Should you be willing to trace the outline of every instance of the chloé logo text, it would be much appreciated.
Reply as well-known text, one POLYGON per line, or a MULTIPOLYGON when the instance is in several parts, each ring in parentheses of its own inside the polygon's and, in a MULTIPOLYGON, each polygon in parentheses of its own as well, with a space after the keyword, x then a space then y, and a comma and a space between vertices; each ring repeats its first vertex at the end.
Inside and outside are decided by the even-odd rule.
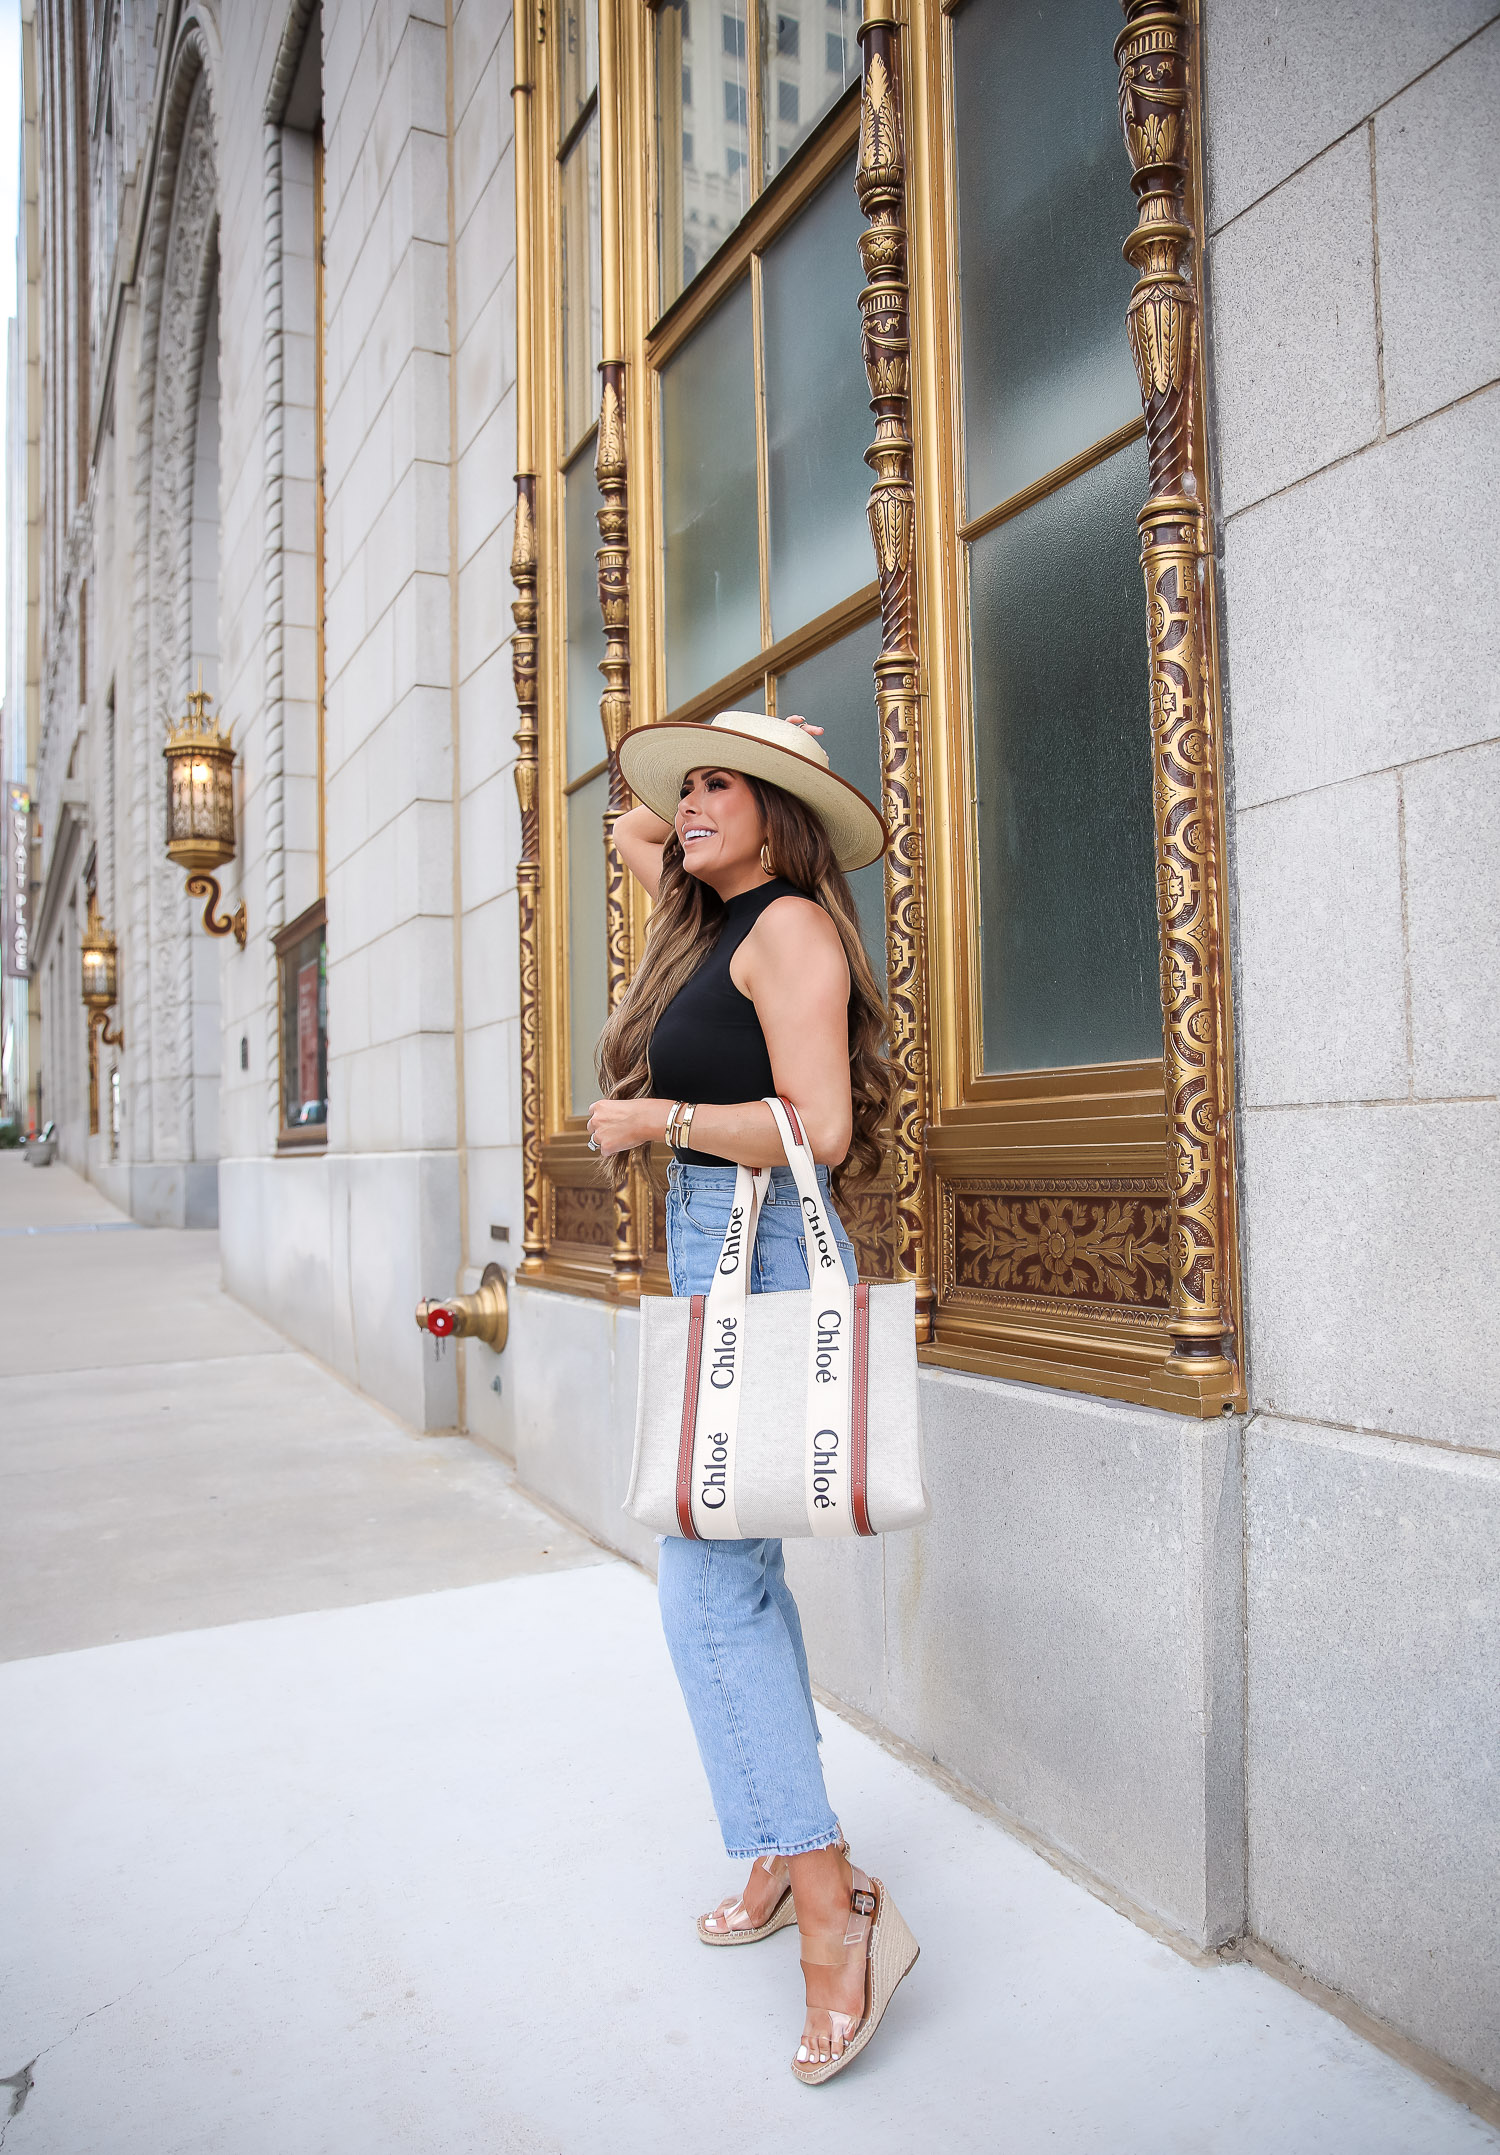
POLYGON ((718 1268, 720 1275, 731 1275, 738 1270, 743 1242, 744 1220, 743 1207, 736 1205, 732 1210, 718 1268))
POLYGON ((725 1505, 727 1494, 727 1475, 728 1441, 725 1432, 708 1432, 704 1440, 706 1449, 699 1495, 700 1506, 708 1510, 715 1510, 725 1505))
POLYGON ((839 1439, 837 1433, 830 1429, 816 1431, 813 1442, 812 1461, 813 1502, 818 1509, 837 1509, 838 1499, 836 1492, 839 1469, 837 1455, 839 1439))
POLYGON ((814 1380, 822 1385, 838 1381, 839 1372, 836 1357, 842 1343, 839 1334, 841 1327, 841 1313, 835 1310, 826 1310, 818 1316, 814 1361, 814 1380))
POLYGON ((713 1350, 709 1373, 710 1384, 717 1389, 726 1389, 735 1383, 735 1366, 738 1342, 737 1317, 725 1313, 717 1319, 719 1338, 713 1350))
POLYGON ((817 1249, 820 1268, 831 1269, 837 1261, 819 1208, 813 1199, 804 1196, 802 1203, 807 1220, 809 1234, 817 1249))

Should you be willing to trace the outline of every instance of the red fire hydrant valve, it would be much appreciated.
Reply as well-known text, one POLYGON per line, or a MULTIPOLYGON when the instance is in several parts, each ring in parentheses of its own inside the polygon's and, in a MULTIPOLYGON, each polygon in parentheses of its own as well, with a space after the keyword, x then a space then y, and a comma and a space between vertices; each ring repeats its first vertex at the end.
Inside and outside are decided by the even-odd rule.
POLYGON ((441 1301, 423 1300, 415 1306, 416 1326, 440 1341, 453 1337, 476 1339, 496 1353, 503 1352, 508 1334, 508 1310, 506 1273, 497 1264, 486 1265, 475 1294, 450 1296, 441 1301))

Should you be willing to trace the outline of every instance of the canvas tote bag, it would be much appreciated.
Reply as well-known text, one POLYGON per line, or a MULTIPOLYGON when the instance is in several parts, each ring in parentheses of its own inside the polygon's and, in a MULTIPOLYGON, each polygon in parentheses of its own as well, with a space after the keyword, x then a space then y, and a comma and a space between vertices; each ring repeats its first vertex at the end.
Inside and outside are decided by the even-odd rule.
POLYGON ((811 1289, 750 1295, 747 1286, 756 1230, 771 1171, 740 1167, 712 1290, 704 1297, 642 1297, 639 1383, 634 1461, 624 1509, 657 1533, 698 1539, 870 1535, 917 1525, 929 1512, 922 1472, 913 1282, 851 1286, 835 1243, 812 1159, 790 1102, 768 1098, 799 1196, 811 1289))

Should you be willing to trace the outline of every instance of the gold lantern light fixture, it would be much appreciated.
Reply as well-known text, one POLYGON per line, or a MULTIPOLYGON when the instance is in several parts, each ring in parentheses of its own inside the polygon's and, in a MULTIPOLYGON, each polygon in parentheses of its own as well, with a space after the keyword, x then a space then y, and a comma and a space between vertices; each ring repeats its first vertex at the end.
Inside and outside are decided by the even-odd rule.
POLYGON ((108 1016, 118 997, 118 970, 116 937, 104 928, 95 888, 91 883, 88 894, 88 924, 81 941, 81 996, 88 1012, 89 1122, 90 1135, 99 1134, 98 1080, 98 1055, 100 1039, 106 1046, 124 1046, 124 1029, 111 1029, 108 1016))
POLYGON ((219 911, 223 895, 215 872, 234 859, 236 849, 233 795, 234 750, 228 733, 221 734, 209 711, 213 698, 202 689, 201 676, 198 690, 187 698, 187 712, 170 734, 163 752, 168 768, 167 807, 167 852, 172 861, 189 871, 186 886, 189 897, 205 899, 203 925, 213 935, 233 934, 240 949, 246 947, 247 915, 243 901, 231 916, 219 911))

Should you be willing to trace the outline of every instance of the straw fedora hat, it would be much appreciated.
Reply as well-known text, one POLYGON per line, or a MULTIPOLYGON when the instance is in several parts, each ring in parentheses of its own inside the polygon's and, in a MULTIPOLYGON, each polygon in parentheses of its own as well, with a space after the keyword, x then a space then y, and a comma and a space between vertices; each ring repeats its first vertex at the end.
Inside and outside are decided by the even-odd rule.
POLYGON ((774 784, 804 802, 824 824, 840 866, 848 872, 879 859, 890 841, 880 814, 855 787, 832 771, 826 751, 798 725, 758 713, 726 710, 705 723, 668 722, 637 727, 624 734, 618 754, 626 782, 639 799, 667 822, 675 817, 683 778, 691 769, 709 767, 731 770, 774 784))

